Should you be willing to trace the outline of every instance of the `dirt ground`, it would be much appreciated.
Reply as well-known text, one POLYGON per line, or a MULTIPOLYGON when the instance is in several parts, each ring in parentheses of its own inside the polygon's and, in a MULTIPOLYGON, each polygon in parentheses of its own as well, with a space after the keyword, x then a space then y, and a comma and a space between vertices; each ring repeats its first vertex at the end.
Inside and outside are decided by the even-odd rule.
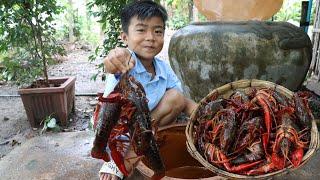
MULTIPOLYGON (((70 117, 68 126, 62 128, 62 131, 88 131, 89 121, 96 103, 95 97, 96 92, 103 92, 105 84, 101 81, 101 77, 98 77, 96 82, 89 79, 97 72, 96 64, 102 62, 102 58, 93 63, 88 63, 88 58, 93 52, 89 47, 78 44, 72 44, 67 47, 67 56, 60 59, 61 63, 49 67, 49 76, 75 76, 76 80, 75 91, 76 95, 75 100, 75 111, 70 117)), ((32 129, 29 123, 21 99, 17 93, 18 88, 10 83, 0 82, 0 159, 6 155, 15 148, 33 137, 41 135, 40 133, 41 129, 32 129)), ((170 39, 174 31, 166 31, 165 41, 163 49, 158 56, 160 59, 168 60, 168 48, 170 39)), ((48 133, 54 133, 49 131, 48 133)))
MULTIPOLYGON (((79 49, 69 51, 66 58, 62 63, 52 66, 49 71, 50 76, 76 76, 76 87, 75 108, 75 112, 70 115, 69 124, 67 127, 62 127, 62 131, 66 132, 75 131, 83 131, 88 130, 88 123, 96 103, 95 97, 94 95, 99 91, 103 90, 104 84, 102 81, 90 81, 90 77, 95 73, 95 65, 91 64, 87 61, 88 57, 91 53, 90 51, 86 51, 79 49)), ((15 96, 17 93, 17 87, 9 84, 1 84, 0 91, 0 160, 3 157, 16 147, 33 137, 40 135, 41 128, 37 129, 32 129, 29 123, 20 96, 15 96)), ((51 131, 46 133, 52 133, 51 131)))

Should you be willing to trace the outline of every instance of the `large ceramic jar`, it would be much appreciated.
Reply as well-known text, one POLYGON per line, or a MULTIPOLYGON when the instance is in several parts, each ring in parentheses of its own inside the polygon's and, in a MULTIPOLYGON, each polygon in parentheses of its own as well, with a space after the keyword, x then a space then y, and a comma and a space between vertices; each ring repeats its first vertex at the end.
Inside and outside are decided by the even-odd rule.
POLYGON ((284 0, 225 0, 193 0, 195 5, 201 14, 207 17, 208 20, 212 21, 221 20, 225 21, 256 20, 266 20, 273 16, 281 7, 284 0))
POLYGON ((172 37, 169 47, 169 58, 174 70, 183 82, 185 93, 195 100, 199 100, 204 97, 213 89, 230 82, 242 79, 258 79, 271 81, 284 86, 292 90, 296 90, 303 82, 310 64, 311 59, 312 47, 310 39, 307 34, 297 27, 288 23, 280 22, 245 21, 243 22, 217 22, 199 23, 191 24, 177 31, 172 37))

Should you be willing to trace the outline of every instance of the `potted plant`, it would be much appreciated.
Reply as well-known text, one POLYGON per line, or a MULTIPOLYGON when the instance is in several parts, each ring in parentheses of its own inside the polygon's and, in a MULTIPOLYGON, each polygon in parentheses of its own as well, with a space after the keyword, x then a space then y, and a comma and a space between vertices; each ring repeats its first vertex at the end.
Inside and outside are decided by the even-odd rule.
POLYGON ((55 31, 53 21, 53 16, 60 13, 62 8, 57 5, 55 0, 46 1, 30 0, 13 0, 11 1, 0 1, 0 53, 6 55, 3 59, 3 63, 5 67, 3 74, 7 80, 12 80, 17 83, 20 87, 18 91, 21 97, 30 123, 32 127, 38 127, 41 121, 50 115, 60 121, 62 125, 66 125, 67 121, 68 115, 74 108, 75 77, 48 78, 48 66, 52 61, 53 56, 59 54, 63 54, 63 50, 62 46, 57 44, 54 37, 55 31))

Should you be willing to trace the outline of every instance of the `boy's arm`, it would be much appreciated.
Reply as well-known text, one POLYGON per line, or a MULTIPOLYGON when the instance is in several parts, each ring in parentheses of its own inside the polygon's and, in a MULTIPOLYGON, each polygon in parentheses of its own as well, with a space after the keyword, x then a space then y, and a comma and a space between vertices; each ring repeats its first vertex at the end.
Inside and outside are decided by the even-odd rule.
MULTIPOLYGON (((179 80, 177 76, 174 72, 172 68, 169 66, 167 66, 167 70, 166 68, 168 79, 168 83, 167 88, 169 89, 173 88, 176 89, 182 93, 183 92, 182 85, 181 81, 179 80)), ((197 104, 192 100, 186 97, 184 97, 185 105, 183 111, 185 113, 189 116, 190 116, 197 106, 197 104)))

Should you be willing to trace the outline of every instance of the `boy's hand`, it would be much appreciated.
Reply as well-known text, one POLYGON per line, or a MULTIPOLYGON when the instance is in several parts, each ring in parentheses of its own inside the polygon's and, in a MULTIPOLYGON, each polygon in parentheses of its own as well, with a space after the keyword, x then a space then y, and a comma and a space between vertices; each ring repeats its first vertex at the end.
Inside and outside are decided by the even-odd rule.
POLYGON ((106 72, 113 74, 118 73, 124 73, 133 68, 135 64, 135 62, 129 50, 125 48, 118 48, 118 47, 116 48, 111 50, 104 60, 104 64, 106 72), (129 59, 130 57, 130 61, 129 59))

